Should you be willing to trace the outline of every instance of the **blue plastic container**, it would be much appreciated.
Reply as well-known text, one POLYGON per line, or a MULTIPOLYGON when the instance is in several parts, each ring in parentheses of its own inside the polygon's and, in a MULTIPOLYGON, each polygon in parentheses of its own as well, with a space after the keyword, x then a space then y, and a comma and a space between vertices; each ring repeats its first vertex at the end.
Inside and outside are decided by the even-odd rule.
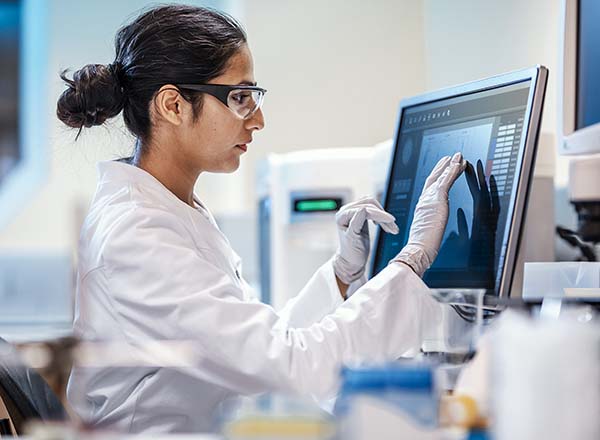
POLYGON ((438 424, 438 400, 434 382, 433 367, 428 364, 406 363, 400 362, 376 366, 353 368, 346 367, 342 369, 342 387, 335 409, 336 415, 342 418, 350 411, 354 399, 358 396, 368 396, 380 399, 413 420, 418 425, 429 428, 435 428, 438 424))

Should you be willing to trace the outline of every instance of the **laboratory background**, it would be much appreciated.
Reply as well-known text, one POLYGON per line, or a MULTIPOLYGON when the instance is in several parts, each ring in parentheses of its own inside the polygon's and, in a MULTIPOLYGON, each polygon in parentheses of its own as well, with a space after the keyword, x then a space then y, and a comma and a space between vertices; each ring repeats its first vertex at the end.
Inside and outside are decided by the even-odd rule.
MULTIPOLYGON (((600 20, 600 8, 595 0, 329 0, 220 0, 160 2, 212 7, 234 16, 247 31, 257 85, 268 90, 262 109, 266 127, 256 133, 235 174, 201 174, 194 189, 243 263, 243 276, 261 300, 279 311, 337 250, 336 213, 341 206, 369 195, 389 210, 397 209, 390 198, 396 163, 410 161, 410 108, 429 110, 435 102, 457 103, 461 96, 522 82, 527 84, 522 117, 512 122, 488 113, 498 146, 521 128, 522 145, 514 141, 522 172, 513 185, 501 183, 500 229, 507 236, 498 238, 491 285, 482 290, 440 281, 444 272, 436 266, 424 278, 437 301, 450 305, 433 334, 424 336, 424 346, 397 362, 363 359, 340 370, 340 394, 333 404, 278 393, 248 396, 215 415, 215 430, 197 438, 296 438, 319 439, 600 438, 600 262, 600 161, 592 155, 600 153, 600 65, 600 32, 579 14, 581 8, 600 20), (587 49, 587 63, 577 63, 587 49)), ((129 360, 126 346, 84 345, 72 336, 80 231, 97 187, 99 162, 130 156, 135 142, 119 115, 102 126, 79 131, 65 126, 56 117, 57 100, 65 88, 60 72, 71 74, 88 63, 110 64, 114 59, 114 36, 119 28, 156 3, 146 1, 0 0, 0 338, 4 339, 0 372, 0 434, 61 438, 91 435, 68 405, 65 389, 73 363, 132 368, 132 362, 193 362, 189 341, 145 347, 153 354, 129 360), (68 414, 58 420, 40 408, 40 394, 52 392, 68 414), (34 371, 38 376, 20 383, 24 371, 34 371)), ((396 244, 371 223, 369 265, 385 267, 396 244)), ((450 225, 458 221, 450 192, 450 225)), ((442 247, 439 265, 447 261, 442 247)), ((176 271, 177 261, 164 261, 176 271)))

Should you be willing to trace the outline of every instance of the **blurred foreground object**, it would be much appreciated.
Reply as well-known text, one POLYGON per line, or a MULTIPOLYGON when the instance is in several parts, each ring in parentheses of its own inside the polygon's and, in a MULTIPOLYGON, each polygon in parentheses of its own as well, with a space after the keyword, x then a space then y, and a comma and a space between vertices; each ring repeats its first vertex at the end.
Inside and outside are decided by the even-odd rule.
MULTIPOLYGON (((16 434, 21 436, 25 431, 25 427, 28 422, 33 420, 50 421, 64 421, 68 419, 67 414, 59 399, 40 375, 25 362, 21 358, 15 349, 5 341, 1 339, 0 344, 0 397, 6 408, 16 434)), ((51 366, 53 364, 51 360, 47 365, 51 366)))
POLYGON ((318 408, 314 402, 302 399, 277 395, 272 396, 267 395, 254 398, 238 399, 239 406, 225 414, 227 420, 223 423, 222 432, 225 437, 232 440, 253 439, 274 439, 333 440, 335 437, 335 425, 330 416, 318 408))
POLYGON ((433 366, 427 363, 420 363, 407 361, 382 365, 346 368, 342 372, 342 388, 336 404, 336 414, 339 419, 341 438, 350 440, 385 439, 407 438, 413 440, 440 439, 438 429, 438 392, 435 384, 433 366))
POLYGON ((492 339, 492 360, 491 364, 492 382, 492 404, 495 438, 499 440, 543 439, 547 440, 562 439, 596 440, 600 437, 600 324, 596 321, 587 321, 588 312, 582 308, 583 315, 578 316, 575 310, 557 319, 544 318, 534 319, 514 313, 506 313, 498 323, 498 328, 492 339))

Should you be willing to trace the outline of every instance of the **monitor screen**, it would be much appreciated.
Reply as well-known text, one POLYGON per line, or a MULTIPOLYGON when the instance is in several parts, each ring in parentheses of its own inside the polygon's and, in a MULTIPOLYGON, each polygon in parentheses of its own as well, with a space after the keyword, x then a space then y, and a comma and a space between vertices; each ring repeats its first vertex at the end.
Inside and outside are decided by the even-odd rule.
POLYGON ((576 129, 580 129, 600 122, 600 94, 597 90, 600 83, 600 2, 596 0, 579 0, 578 27, 577 80, 576 104, 577 108, 576 121, 576 129))
POLYGON ((396 146, 384 203, 386 210, 395 216, 401 233, 392 235, 379 231, 372 273, 377 274, 406 244, 415 208, 427 177, 441 157, 460 151, 471 165, 452 187, 449 197, 449 218, 438 257, 423 278, 428 286, 434 288, 462 288, 485 289, 492 294, 500 281, 510 226, 511 207, 518 182, 520 155, 525 136, 523 132, 532 80, 523 81, 475 92, 403 108, 396 138, 396 146))
POLYGON ((51 140, 48 134, 48 124, 53 120, 48 112, 49 99, 57 99, 50 94, 49 78, 55 78, 57 73, 48 71, 49 36, 50 1, 0 0, 0 228, 6 226, 27 205, 26 201, 37 191, 46 178, 50 163, 51 140))

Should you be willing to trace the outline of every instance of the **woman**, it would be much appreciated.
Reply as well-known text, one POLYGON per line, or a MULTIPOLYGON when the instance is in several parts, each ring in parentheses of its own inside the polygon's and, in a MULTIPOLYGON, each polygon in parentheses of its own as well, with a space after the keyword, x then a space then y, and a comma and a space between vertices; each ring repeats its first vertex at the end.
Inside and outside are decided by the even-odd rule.
POLYGON ((133 345, 150 340, 193 340, 197 347, 197 362, 191 368, 74 369, 67 392, 80 416, 96 425, 134 432, 208 431, 215 408, 226 398, 237 395, 273 391, 307 394, 323 399, 335 395, 340 364, 356 359, 394 358, 420 346, 420 318, 435 319, 441 307, 429 297, 420 277, 436 256, 448 215, 447 192, 465 166, 460 155, 442 160, 430 176, 416 211, 408 244, 388 267, 366 284, 362 278, 369 250, 367 220, 375 221, 390 233, 396 233, 395 219, 369 198, 343 207, 336 217, 340 233, 340 249, 309 281, 305 288, 279 313, 257 301, 242 277, 240 260, 218 228, 209 210, 193 195, 193 187, 201 172, 234 172, 257 130, 265 125, 260 107, 265 91, 256 86, 251 55, 243 30, 231 17, 212 10, 188 6, 165 6, 151 9, 120 30, 116 37, 116 59, 111 65, 87 65, 65 81, 69 85, 58 101, 57 116, 66 124, 80 129, 100 124, 123 111, 125 124, 138 140, 131 158, 99 164, 100 180, 80 237, 75 332, 84 340, 114 340, 133 345))

